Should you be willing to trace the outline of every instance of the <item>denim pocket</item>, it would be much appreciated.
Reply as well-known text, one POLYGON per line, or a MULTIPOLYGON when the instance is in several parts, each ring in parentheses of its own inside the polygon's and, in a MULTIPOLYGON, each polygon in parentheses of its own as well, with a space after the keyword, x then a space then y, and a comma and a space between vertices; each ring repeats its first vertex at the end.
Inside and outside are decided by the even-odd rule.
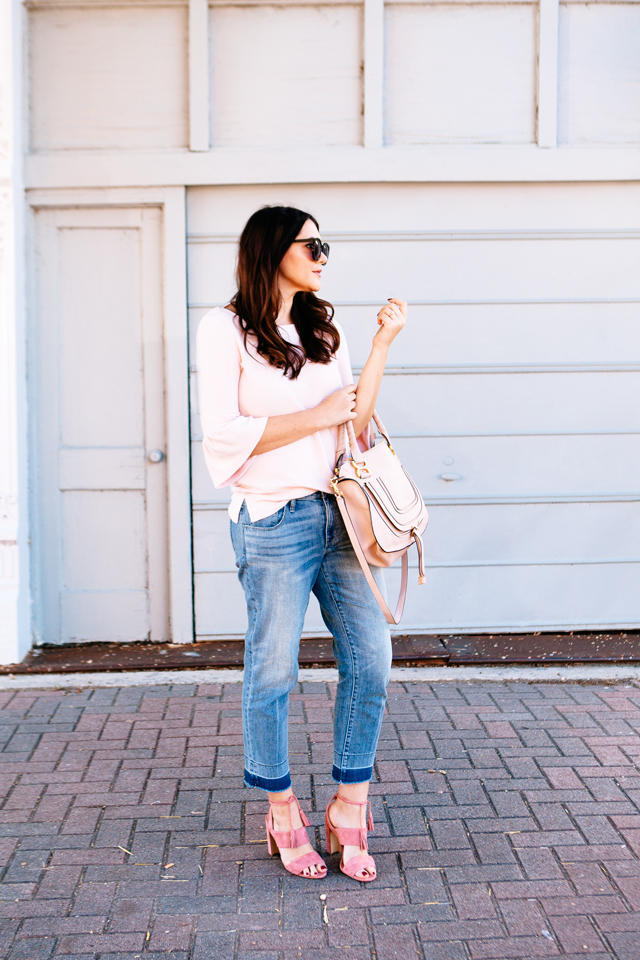
POLYGON ((251 522, 248 510, 244 504, 241 513, 238 519, 243 526, 253 529, 272 529, 281 525, 285 516, 286 507, 281 508, 273 514, 261 519, 251 522))

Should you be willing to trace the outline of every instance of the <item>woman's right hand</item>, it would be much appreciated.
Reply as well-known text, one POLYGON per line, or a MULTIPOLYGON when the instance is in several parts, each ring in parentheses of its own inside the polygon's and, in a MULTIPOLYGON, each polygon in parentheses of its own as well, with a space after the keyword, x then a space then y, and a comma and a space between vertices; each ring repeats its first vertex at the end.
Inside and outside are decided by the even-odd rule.
POLYGON ((315 408, 318 415, 321 429, 336 426, 356 418, 355 406, 356 402, 356 388, 353 383, 331 394, 315 408))

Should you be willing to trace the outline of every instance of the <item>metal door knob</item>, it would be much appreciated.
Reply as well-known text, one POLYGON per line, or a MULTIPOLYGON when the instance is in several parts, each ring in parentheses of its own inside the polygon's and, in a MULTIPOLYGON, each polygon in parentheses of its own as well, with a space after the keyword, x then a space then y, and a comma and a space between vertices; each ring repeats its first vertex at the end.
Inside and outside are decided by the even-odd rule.
POLYGON ((153 463, 159 463, 165 459, 165 455, 163 451, 159 449, 155 449, 150 451, 148 455, 148 460, 153 463))

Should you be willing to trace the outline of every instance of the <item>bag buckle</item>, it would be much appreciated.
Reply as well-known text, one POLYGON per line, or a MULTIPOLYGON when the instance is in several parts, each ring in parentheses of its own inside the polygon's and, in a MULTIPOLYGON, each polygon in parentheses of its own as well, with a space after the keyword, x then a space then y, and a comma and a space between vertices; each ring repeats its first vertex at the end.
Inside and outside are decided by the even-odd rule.
POLYGON ((352 459, 351 462, 354 468, 356 475, 358 479, 362 479, 362 473, 365 472, 370 476, 371 475, 367 464, 366 460, 359 463, 352 459))

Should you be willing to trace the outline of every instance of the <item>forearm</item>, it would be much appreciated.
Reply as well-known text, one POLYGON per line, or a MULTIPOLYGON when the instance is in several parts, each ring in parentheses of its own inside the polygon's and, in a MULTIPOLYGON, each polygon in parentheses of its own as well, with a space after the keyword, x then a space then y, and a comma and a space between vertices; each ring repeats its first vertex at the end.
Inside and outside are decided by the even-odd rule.
POLYGON ((252 452, 252 456, 262 454, 300 440, 322 429, 317 407, 312 409, 295 413, 269 417, 262 437, 252 452))
POLYGON ((374 342, 373 346, 359 379, 356 391, 356 418, 353 422, 355 435, 358 436, 362 433, 369 423, 376 405, 379 390, 383 376, 388 353, 388 347, 374 342))

